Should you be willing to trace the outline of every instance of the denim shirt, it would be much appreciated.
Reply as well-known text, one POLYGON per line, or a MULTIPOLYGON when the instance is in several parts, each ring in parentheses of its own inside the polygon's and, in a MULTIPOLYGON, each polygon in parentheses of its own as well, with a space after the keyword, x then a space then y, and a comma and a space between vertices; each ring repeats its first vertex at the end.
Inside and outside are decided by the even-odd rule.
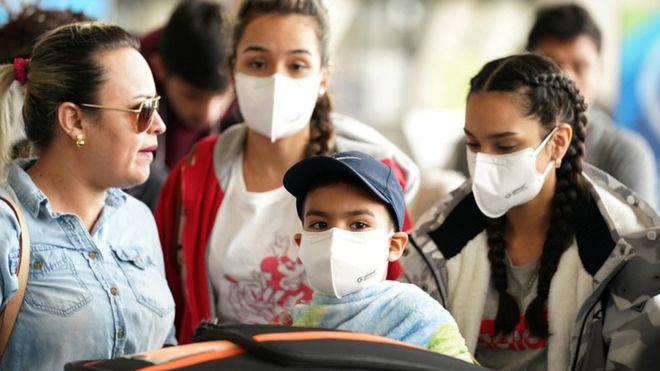
MULTIPOLYGON (((32 163, 15 164, 10 165, 7 188, 1 190, 8 195, 14 193, 21 206, 27 221, 31 243, 30 269, 25 298, 11 337, 0 366, 0 370, 62 370, 66 362, 85 359, 111 358, 161 347, 165 344, 176 344, 174 333, 174 302, 164 276, 162 252, 153 216, 146 206, 118 189, 108 189, 103 210, 90 235, 79 216, 53 211, 48 199, 36 186, 23 168, 27 168, 32 163)), ((18 240, 20 229, 16 217, 6 203, 0 201, 0 305, 3 309, 7 302, 17 292, 18 240)))

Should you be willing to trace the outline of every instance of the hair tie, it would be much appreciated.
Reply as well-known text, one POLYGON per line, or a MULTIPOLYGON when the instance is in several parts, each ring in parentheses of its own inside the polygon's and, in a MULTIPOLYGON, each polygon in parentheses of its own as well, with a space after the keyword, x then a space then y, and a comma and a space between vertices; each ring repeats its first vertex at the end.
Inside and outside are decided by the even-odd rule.
POLYGON ((13 61, 14 73, 16 81, 23 85, 27 82, 27 68, 29 63, 29 59, 19 57, 15 57, 13 61))

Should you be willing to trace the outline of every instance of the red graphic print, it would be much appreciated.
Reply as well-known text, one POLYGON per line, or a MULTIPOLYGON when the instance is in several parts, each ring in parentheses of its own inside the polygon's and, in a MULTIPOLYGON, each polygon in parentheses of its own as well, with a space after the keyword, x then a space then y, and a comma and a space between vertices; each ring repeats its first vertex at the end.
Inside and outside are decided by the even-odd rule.
POLYGON ((229 302, 238 319, 246 323, 278 323, 282 312, 288 310, 295 304, 311 300, 313 291, 305 283, 304 271, 300 260, 290 252, 295 250, 292 238, 284 236, 276 236, 270 246, 272 254, 264 257, 258 267, 250 273, 250 279, 238 280, 230 276, 224 276, 230 284, 230 291, 228 295, 229 302))
POLYGON ((525 322, 525 317, 521 316, 515 328, 510 334, 506 335, 499 334, 495 336, 494 325, 494 320, 485 319, 481 321, 480 333, 478 341, 479 345, 484 346, 489 349, 494 349, 518 351, 531 350, 540 349, 546 347, 546 340, 543 338, 539 338, 531 334, 527 328, 525 322))

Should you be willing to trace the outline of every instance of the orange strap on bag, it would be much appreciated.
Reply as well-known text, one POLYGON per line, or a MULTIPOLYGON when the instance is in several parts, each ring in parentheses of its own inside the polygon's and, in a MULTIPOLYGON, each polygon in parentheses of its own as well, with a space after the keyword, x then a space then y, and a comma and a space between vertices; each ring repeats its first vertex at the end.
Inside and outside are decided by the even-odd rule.
POLYGON ((1 200, 7 203, 16 215, 21 229, 19 251, 19 264, 17 272, 18 280, 18 289, 16 293, 7 303, 4 309, 0 315, 0 359, 2 359, 10 338, 13 328, 22 305, 27 283, 29 271, 30 253, 30 243, 27 225, 21 210, 15 202, 8 198, 0 197, 1 200))

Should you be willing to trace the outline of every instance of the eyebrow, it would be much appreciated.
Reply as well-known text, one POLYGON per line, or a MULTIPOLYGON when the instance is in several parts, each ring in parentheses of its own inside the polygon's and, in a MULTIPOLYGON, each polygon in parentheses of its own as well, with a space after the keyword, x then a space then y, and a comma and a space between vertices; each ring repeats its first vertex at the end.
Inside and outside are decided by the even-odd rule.
MULTIPOLYGON (((269 50, 263 47, 257 46, 249 46, 243 50, 243 53, 254 52, 268 52, 269 50)), ((293 49, 295 50, 288 51, 287 54, 306 54, 311 56, 311 52, 309 50, 303 49, 293 49)))
POLYGON ((314 209, 310 209, 305 213, 305 217, 310 216, 314 216, 325 217, 329 214, 328 213, 318 210, 314 209))
MULTIPOLYGON (((355 210, 351 210, 343 214, 346 216, 352 216, 367 215, 371 216, 375 218, 375 215, 371 210, 367 209, 359 209, 355 210)), ((308 216, 312 216, 327 217, 328 213, 320 210, 314 209, 309 209, 305 214, 306 218, 308 216)))
MULTIPOLYGON (((518 133, 507 131, 506 132, 502 132, 491 134, 487 136, 487 139, 498 139, 502 138, 516 135, 518 133)), ((467 135, 475 137, 473 136, 476 136, 470 132, 466 129, 464 127, 464 131, 467 135)))

